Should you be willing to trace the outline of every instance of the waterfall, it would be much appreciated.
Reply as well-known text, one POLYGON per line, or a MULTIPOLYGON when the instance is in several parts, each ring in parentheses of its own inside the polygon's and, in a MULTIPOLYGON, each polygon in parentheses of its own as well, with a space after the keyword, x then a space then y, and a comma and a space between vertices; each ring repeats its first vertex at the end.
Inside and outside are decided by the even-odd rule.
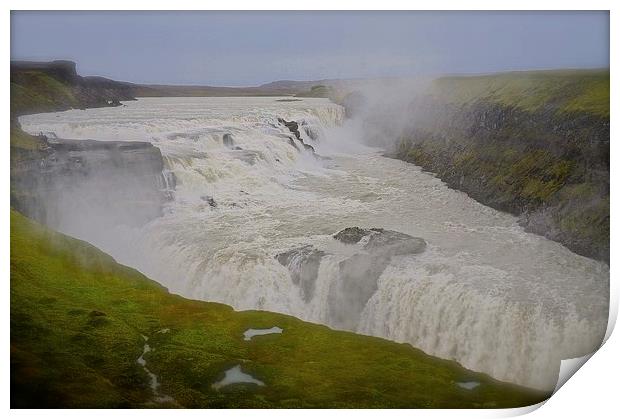
MULTIPOLYGON (((438 357, 456 360, 468 368, 489 374, 498 379, 545 390, 554 388, 561 359, 577 357, 597 349, 607 326, 609 266, 574 254, 555 242, 524 232, 513 217, 481 205, 414 166, 380 156, 382 151, 362 146, 356 140, 361 125, 345 120, 343 108, 321 98, 282 103, 278 98, 149 98, 127 103, 124 107, 21 116, 20 122, 27 132, 53 132, 60 138, 149 141, 161 150, 165 167, 157 183, 168 195, 162 216, 140 227, 123 225, 101 231, 65 224, 67 232, 101 247, 120 262, 139 269, 174 292, 192 298, 226 303, 237 309, 262 309, 290 314, 303 319, 410 344, 438 357), (358 241, 344 242, 333 236, 346 227, 360 227, 349 232, 367 232, 358 241), (404 240, 406 251, 379 251, 392 240, 404 240), (376 231, 391 232, 381 237, 376 231)), ((67 222, 72 220, 68 205, 67 222)))

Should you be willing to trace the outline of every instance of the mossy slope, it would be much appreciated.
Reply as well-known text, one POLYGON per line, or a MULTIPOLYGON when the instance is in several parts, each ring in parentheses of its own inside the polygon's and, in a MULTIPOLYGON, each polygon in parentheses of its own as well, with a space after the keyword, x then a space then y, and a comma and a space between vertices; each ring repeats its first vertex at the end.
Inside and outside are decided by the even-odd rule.
POLYGON ((11 76, 11 114, 19 114, 27 112, 48 112, 59 110, 67 109, 80 106, 80 102, 75 96, 73 91, 70 85, 40 71, 26 71, 15 74, 11 76))
POLYGON ((435 173, 451 187, 461 190, 486 205, 518 215, 521 223, 526 229, 562 243, 577 253, 609 262, 609 151, 609 69, 523 72, 471 77, 446 77, 434 82, 413 118, 413 128, 404 133, 395 151, 395 156, 435 173))
POLYGON ((403 407, 507 407, 528 405, 541 401, 546 395, 491 379, 487 376, 466 370, 454 362, 431 357, 408 345, 331 329, 279 314, 255 311, 237 312, 222 304, 194 301, 170 294, 162 287, 134 270, 118 264, 110 257, 88 244, 49 230, 12 211, 11 220, 11 407, 403 407), (210 386, 223 377, 224 370, 236 365, 264 382, 265 386, 235 384, 216 390, 210 386), (137 361, 143 350, 145 335, 153 350, 145 355, 148 369, 158 376, 160 383, 159 393, 172 397, 174 401, 156 402, 147 374, 137 361), (268 328, 276 325, 284 329, 283 334, 256 337, 251 341, 244 341, 242 335, 247 328, 268 328), (474 390, 461 389, 456 382, 477 380, 482 384, 474 390))
POLYGON ((530 112, 537 112, 551 107, 557 114, 568 114, 576 112, 586 113, 602 117, 609 117, 610 89, 610 75, 608 69, 595 69, 591 70, 560 70, 511 72, 468 77, 441 77, 433 83, 430 93, 442 102, 463 105, 472 104, 479 101, 484 101, 508 107, 513 107, 530 112))

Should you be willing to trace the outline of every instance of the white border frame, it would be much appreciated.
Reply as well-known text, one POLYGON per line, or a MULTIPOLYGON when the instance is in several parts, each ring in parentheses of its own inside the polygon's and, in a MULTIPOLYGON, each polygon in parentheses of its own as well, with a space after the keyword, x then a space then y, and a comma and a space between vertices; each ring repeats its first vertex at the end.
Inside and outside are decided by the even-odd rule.
MULTIPOLYGON (((287 417, 292 414, 307 418, 322 415, 354 416, 358 418, 373 418, 380 414, 403 418, 419 415, 426 417, 458 417, 473 418, 514 416, 537 410, 532 414, 539 418, 560 417, 579 418, 590 417, 610 417, 617 409, 615 405, 618 365, 617 355, 620 351, 620 341, 616 334, 609 337, 616 321, 618 310, 618 282, 615 278, 618 265, 611 264, 611 292, 610 319, 604 346, 585 365, 577 374, 576 378, 570 379, 540 410, 535 407, 501 410, 359 410, 297 410, 293 412, 285 410, 190 410, 173 412, 180 415, 196 417, 211 416, 243 417, 249 415, 261 418, 287 417)), ((374 4, 368 1, 301 0, 291 1, 262 0, 259 4, 262 9, 256 9, 256 4, 250 1, 233 0, 213 2, 204 2, 185 0, 170 2, 157 0, 142 4, 156 10, 343 10, 347 9, 372 10, 610 10, 610 66, 612 70, 611 81, 611 162, 617 161, 618 147, 615 142, 618 89, 613 72, 617 63, 617 55, 614 51, 618 20, 616 13, 620 8, 617 1, 595 0, 585 1, 567 0, 563 1, 541 0, 504 1, 472 0, 466 2, 455 0, 435 0, 431 2, 414 2, 386 0, 374 4)), ((1 184, 0 197, 4 202, 0 226, 0 244, 3 256, 0 260, 4 286, 1 291, 4 308, 3 316, 5 328, 2 334, 2 368, 1 395, 3 403, 8 412, 10 405, 10 350, 9 317, 10 313, 9 268, 10 231, 9 226, 9 173, 10 162, 8 147, 9 119, 5 117, 10 113, 9 65, 5 63, 1 70, 3 78, 3 137, 4 141, 2 157, 5 177, 1 184)), ((4 40, 1 45, 5 57, 10 57, 10 10, 46 10, 53 5, 59 10, 142 10, 141 3, 116 0, 95 0, 87 3, 75 0, 59 0, 52 3, 40 0, 20 1, 9 0, 4 3, 8 6, 0 19, 4 40)), ((59 410, 49 411, 11 410, 10 414, 16 416, 45 415, 52 418, 61 417, 83 417, 104 418, 111 414, 136 417, 166 417, 170 412, 159 410, 122 410, 111 412, 103 410, 59 410)), ((612 215, 611 224, 611 260, 617 260, 616 244, 619 240, 617 223, 612 215)), ((611 213, 617 207, 618 200, 612 189, 620 178, 612 166, 611 171, 612 192, 611 197, 611 213)))

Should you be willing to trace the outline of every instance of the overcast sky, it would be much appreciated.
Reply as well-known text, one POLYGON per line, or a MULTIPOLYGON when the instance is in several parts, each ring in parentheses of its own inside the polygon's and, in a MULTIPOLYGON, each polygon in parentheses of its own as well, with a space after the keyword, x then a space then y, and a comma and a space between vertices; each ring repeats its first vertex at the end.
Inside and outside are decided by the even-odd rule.
POLYGON ((609 14, 605 12, 11 12, 11 58, 33 60, 69 59, 77 62, 79 74, 104 76, 119 80, 147 83, 199 84, 246 86, 282 79, 305 80, 333 78, 393 77, 453 73, 477 73, 525 69, 609 67, 609 14))

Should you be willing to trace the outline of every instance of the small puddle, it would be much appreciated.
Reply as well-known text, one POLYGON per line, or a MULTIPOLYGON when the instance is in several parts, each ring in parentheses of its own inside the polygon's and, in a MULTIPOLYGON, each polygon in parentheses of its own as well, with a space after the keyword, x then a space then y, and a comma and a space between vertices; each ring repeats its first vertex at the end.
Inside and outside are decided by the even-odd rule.
POLYGON ((244 340, 249 341, 255 336, 265 335, 270 334, 281 334, 284 330, 276 326, 269 329, 249 329, 244 332, 244 340))
POLYGON ((261 381, 241 371, 241 367, 242 366, 238 365, 226 371, 225 372, 225 377, 221 380, 213 384, 212 383, 212 388, 216 389, 216 390, 228 385, 238 383, 245 383, 256 384, 259 386, 264 386, 265 384, 261 381))
POLYGON ((460 387, 467 390, 472 390, 480 385, 480 383, 476 381, 469 381, 467 382, 459 382, 455 383, 460 387))

